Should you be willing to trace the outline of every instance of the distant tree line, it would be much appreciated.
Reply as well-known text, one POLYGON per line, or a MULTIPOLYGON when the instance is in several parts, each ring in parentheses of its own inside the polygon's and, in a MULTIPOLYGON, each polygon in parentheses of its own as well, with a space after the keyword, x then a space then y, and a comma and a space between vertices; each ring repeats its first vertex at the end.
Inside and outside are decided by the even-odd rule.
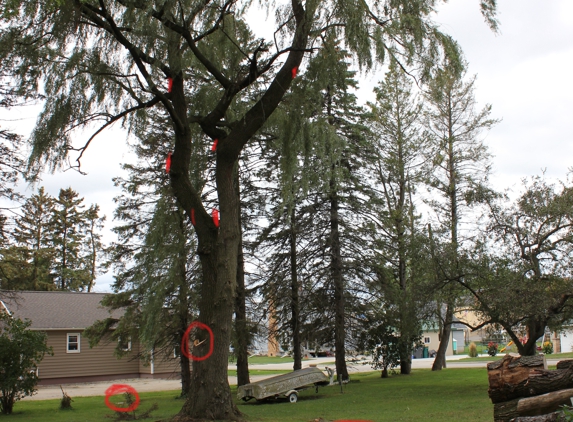
POLYGON ((6 226, 0 247, 0 289, 11 290, 54 290, 91 291, 97 278, 103 250, 101 234, 105 217, 100 215, 99 205, 92 205, 86 209, 82 199, 72 188, 62 189, 55 198, 46 193, 44 188, 40 187, 37 192, 24 200, 22 206, 10 216, 5 216, 6 226))

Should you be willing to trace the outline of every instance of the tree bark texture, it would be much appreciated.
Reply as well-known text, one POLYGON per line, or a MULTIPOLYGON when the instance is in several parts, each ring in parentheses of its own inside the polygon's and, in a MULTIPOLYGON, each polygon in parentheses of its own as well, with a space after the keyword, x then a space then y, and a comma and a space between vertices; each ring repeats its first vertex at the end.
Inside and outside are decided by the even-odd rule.
POLYGON ((556 368, 559 369, 568 369, 572 367, 573 367, 573 359, 565 359, 567 360, 560 361, 557 363, 556 368))
POLYGON ((451 326, 453 319, 453 310, 452 306, 448 302, 446 309, 446 313, 443 325, 441 331, 440 341, 437 353, 434 361, 432 367, 432 371, 440 370, 446 367, 446 356, 447 348, 449 344, 449 340, 451 333, 451 326))
POLYGON ((548 393, 533 397, 512 400, 494 405, 494 422, 508 422, 515 418, 522 416, 533 416, 544 415, 558 410, 560 406, 571 404, 571 397, 573 397, 573 389, 566 389, 548 393))
POLYGON ((510 389, 514 386, 518 385, 523 382, 527 382, 532 372, 547 370, 547 365, 544 356, 540 355, 532 356, 517 356, 508 354, 503 358, 495 362, 492 362, 487 365, 489 386, 489 391, 502 390, 506 388, 510 389))
POLYGON ((300 325, 300 314, 299 291, 299 287, 297 265, 297 252, 296 243, 297 239, 296 234, 296 210, 294 204, 291 211, 290 232, 290 252, 291 298, 291 319, 290 323, 292 332, 293 344, 293 357, 294 361, 293 366, 293 370, 298 370, 302 368, 301 344, 300 325))

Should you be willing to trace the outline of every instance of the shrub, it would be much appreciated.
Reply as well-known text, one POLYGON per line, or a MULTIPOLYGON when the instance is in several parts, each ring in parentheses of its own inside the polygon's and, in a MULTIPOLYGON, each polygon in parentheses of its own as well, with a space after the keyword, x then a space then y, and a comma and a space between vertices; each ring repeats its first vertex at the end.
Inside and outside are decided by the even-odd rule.
POLYGON ((476 357, 478 356, 477 347, 475 343, 473 341, 469 346, 469 356, 472 357, 476 357))
POLYGON ((547 341, 543 343, 542 349, 544 354, 552 354, 553 352, 553 344, 549 341, 547 341))
POLYGON ((487 348, 488 346, 488 355, 492 356, 496 356, 496 355, 498 351, 498 344, 494 342, 489 342, 487 348))
POLYGON ((14 318, 4 312, 0 312, 0 411, 4 414, 11 414, 15 402, 26 396, 32 395, 36 390, 38 379, 35 369, 46 353, 52 354, 51 348, 46 345, 46 335, 42 332, 27 330, 32 321, 14 318))

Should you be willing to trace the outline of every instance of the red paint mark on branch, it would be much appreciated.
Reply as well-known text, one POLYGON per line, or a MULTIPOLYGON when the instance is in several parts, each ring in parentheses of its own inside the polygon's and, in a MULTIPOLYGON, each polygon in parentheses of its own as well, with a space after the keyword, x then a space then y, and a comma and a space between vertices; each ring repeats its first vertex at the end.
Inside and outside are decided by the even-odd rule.
POLYGON ((170 171, 171 164, 172 158, 172 154, 173 153, 169 152, 166 159, 166 173, 169 173, 170 171))
POLYGON ((193 207, 191 210, 191 221, 194 227, 196 225, 195 220, 195 211, 193 207))
POLYGON ((112 384, 105 392, 105 403, 107 407, 114 411, 119 412, 127 412, 134 411, 138 407, 140 402, 140 398, 137 392, 134 388, 129 385, 125 384, 112 384), (109 400, 111 396, 116 395, 123 393, 127 393, 131 394, 135 396, 135 402, 130 405, 130 406, 125 408, 117 407, 113 404, 109 400))
MULTIPOLYGON (((181 348, 181 353, 185 355, 188 358, 195 361, 201 361, 205 360, 210 357, 213 351, 214 347, 214 338, 212 330, 207 325, 202 323, 198 321, 193 321, 189 326, 185 332, 182 339, 181 348), (203 356, 195 356, 190 353, 189 348, 189 337, 191 330, 195 327, 206 330, 208 332, 210 340, 209 341, 209 348, 208 353, 203 356)), ((202 342, 198 343, 201 344, 202 342)))
POLYGON ((293 80, 297 75, 298 67, 293 67, 291 71, 292 77, 293 80))
POLYGON ((173 79, 169 77, 168 80, 168 93, 171 93, 172 91, 173 83, 173 79))
POLYGON ((214 152, 216 151, 218 143, 218 139, 214 139, 214 141, 211 148, 211 151, 214 152))
POLYGON ((216 227, 219 227, 219 213, 217 209, 213 209, 212 214, 212 218, 214 223, 216 227))

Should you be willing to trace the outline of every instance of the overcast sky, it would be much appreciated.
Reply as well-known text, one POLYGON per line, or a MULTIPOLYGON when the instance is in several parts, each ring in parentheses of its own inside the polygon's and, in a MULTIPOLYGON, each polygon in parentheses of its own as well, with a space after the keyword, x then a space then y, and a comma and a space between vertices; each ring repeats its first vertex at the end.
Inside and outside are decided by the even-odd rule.
MULTIPOLYGON (((487 103, 492 104, 492 117, 503 119, 484 139, 494 156, 493 184, 497 189, 512 188, 518 191, 520 180, 524 177, 540 174, 544 168, 548 177, 564 179, 572 163, 573 149, 573 15, 573 0, 499 0, 500 31, 497 35, 491 32, 479 13, 479 0, 452 0, 440 7, 436 19, 443 31, 451 35, 459 42, 469 63, 469 74, 477 74, 476 97, 481 109, 487 103)), ((57 195, 60 188, 70 186, 85 198, 86 204, 98 203, 107 217, 107 230, 113 225, 112 217, 114 208, 113 199, 119 192, 113 187, 112 178, 120 174, 120 164, 131 159, 126 143, 126 135, 119 125, 104 132, 92 143, 82 162, 82 168, 89 173, 86 177, 72 171, 43 176, 42 184, 51 195, 57 195)), ((17 112, 18 121, 2 122, 2 126, 11 126, 24 135, 34 124, 37 110, 31 107, 17 112)), ((383 76, 381 72, 362 77, 359 98, 363 102, 375 99, 371 89, 383 76)), ((112 278, 109 273, 96 280, 96 291, 108 291, 112 278)), ((104 236, 107 243, 115 238, 108 230, 104 236)), ((77 141, 88 137, 87 133, 77 141)), ((30 187, 25 194, 33 192, 30 187)), ((9 117, 16 119, 12 112, 9 117)))

